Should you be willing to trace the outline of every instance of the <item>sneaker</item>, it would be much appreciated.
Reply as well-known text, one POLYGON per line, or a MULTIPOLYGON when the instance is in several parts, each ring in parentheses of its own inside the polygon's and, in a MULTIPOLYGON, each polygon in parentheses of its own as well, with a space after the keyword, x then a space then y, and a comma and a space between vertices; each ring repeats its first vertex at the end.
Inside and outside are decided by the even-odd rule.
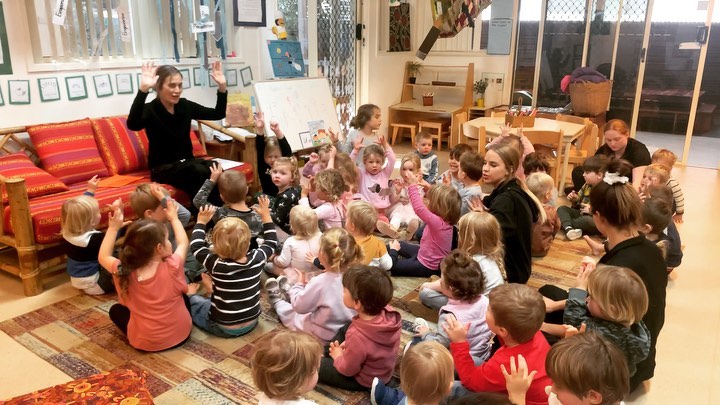
POLYGON ((385 391, 385 384, 378 378, 374 376, 372 383, 370 396, 371 404, 374 405, 378 405, 383 403, 385 391))
POLYGON ((284 297, 285 300, 289 301, 289 296, 288 294, 291 286, 290 285, 286 276, 282 275, 276 278, 276 280, 279 288, 284 297))
POLYGON ((413 325, 413 331, 414 333, 418 333, 419 329, 423 327, 424 327, 429 329, 429 325, 427 321, 420 317, 418 317, 414 320, 413 325))
POLYGON ((268 294, 268 298, 271 305, 273 305, 279 301, 283 300, 282 294, 280 290, 278 281, 274 278, 269 278, 265 283, 265 288, 268 294))
POLYGON ((575 240, 576 240, 582 237, 582 230, 580 229, 572 229, 566 232, 566 234, 567 238, 572 241, 575 240))

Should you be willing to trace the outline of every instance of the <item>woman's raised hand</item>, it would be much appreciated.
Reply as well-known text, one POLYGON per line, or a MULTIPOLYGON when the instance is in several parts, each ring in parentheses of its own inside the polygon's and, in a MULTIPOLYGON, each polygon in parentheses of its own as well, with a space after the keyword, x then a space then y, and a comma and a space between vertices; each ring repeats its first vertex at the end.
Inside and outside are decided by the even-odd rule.
POLYGON ((224 73, 222 69, 222 65, 220 61, 215 61, 212 66, 210 73, 211 78, 218 84, 218 90, 223 93, 227 91, 227 82, 224 73))
POLYGON ((156 85, 159 76, 156 74, 157 68, 151 60, 147 62, 143 63, 141 70, 141 76, 140 80, 139 89, 143 92, 147 93, 152 88, 156 85))

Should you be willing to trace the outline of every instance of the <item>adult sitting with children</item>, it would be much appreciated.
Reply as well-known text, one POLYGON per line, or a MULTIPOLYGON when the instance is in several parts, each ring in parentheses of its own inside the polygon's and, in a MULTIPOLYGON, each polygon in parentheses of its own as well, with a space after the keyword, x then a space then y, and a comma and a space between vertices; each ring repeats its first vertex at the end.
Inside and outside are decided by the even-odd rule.
MULTIPOLYGON (((183 77, 180 71, 173 66, 165 65, 156 68, 153 62, 143 63, 138 92, 134 100, 127 118, 127 127, 133 131, 145 130, 149 142, 148 161, 152 181, 171 185, 184 191, 191 197, 195 195, 209 176, 212 162, 193 157, 190 133, 192 120, 219 120, 225 117, 227 101, 227 85, 221 64, 218 60, 212 66, 210 77, 218 84, 217 100, 214 108, 205 107, 181 97, 183 90, 183 77), (155 89, 157 96, 151 102, 145 103, 150 89, 155 89)), ((215 191, 209 199, 216 205, 222 205, 219 197, 215 191)))

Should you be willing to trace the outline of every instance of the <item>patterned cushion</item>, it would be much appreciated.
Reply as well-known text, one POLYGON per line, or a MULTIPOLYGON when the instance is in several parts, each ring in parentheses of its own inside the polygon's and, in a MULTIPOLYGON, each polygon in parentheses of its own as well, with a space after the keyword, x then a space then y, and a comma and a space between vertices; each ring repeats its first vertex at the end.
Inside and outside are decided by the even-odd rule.
POLYGON ((197 130, 191 129, 190 134, 192 146, 192 152, 194 157, 203 157, 208 156, 201 142, 198 137, 199 135, 197 130))
POLYGON ((27 130, 40 158, 42 167, 67 185, 86 181, 96 175, 103 177, 108 176, 108 171, 99 153, 92 126, 89 119, 85 119, 70 122, 32 126, 27 130))
MULTIPOLYGON (((7 178, 21 178, 25 179, 25 184, 29 198, 40 196, 53 193, 67 191, 68 187, 56 178, 38 167, 22 152, 0 156, 0 176, 7 178)), ((1 198, 5 204, 8 200, 8 196, 5 188, 3 185, 1 198)))
POLYGON ((123 116, 94 119, 90 119, 94 130, 94 134, 100 154, 108 169, 110 175, 123 174, 133 171, 144 170, 148 168, 147 156, 149 147, 147 137, 144 130, 138 131, 133 131, 127 128, 127 118, 123 116))
MULTIPOLYGON (((36 242, 41 244, 55 242, 61 240, 60 215, 62 205, 67 200, 82 195, 87 188, 79 183, 70 187, 69 191, 62 192, 35 198, 29 201, 30 211, 36 242)), ((107 219, 108 205, 118 198, 122 198, 125 220, 132 220, 136 219, 129 202, 129 196, 139 183, 115 188, 99 188, 95 196, 101 209, 102 217, 99 229, 104 229, 107 225, 107 219)), ((163 185, 178 202, 186 206, 190 205, 190 200, 185 193, 167 185, 163 185)), ((4 220, 5 230, 10 234, 14 233, 10 218, 10 210, 7 206, 4 213, 4 220)), ((131 173, 135 175, 145 175, 149 182, 149 171, 131 173)))

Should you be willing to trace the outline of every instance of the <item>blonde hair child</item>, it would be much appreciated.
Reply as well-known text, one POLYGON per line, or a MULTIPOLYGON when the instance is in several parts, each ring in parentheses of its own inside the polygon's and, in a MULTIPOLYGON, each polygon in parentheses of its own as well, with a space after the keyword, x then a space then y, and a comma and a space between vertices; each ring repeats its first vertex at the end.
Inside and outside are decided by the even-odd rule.
POLYGON ((183 271, 183 264, 188 248, 188 238, 180 221, 177 216, 177 203, 171 199, 166 202, 165 215, 175 231, 177 246, 173 253, 166 226, 152 219, 142 219, 132 224, 127 231, 118 259, 112 255, 119 230, 125 225, 122 209, 117 205, 109 218, 108 229, 101 245, 98 259, 100 264, 113 274, 120 303, 112 306, 109 311, 110 318, 122 332, 126 334, 130 345, 137 349, 151 352, 164 350, 181 345, 189 338, 192 327, 191 315, 183 297, 188 290, 183 271))
POLYGON ((317 269, 310 263, 308 263, 307 258, 308 253, 316 257, 319 250, 321 234, 318 224, 318 214, 311 208, 304 205, 297 205, 290 210, 290 224, 294 235, 285 240, 281 252, 274 259, 274 265, 273 273, 282 277, 277 278, 280 281, 284 278, 286 282, 280 282, 280 286, 284 290, 283 285, 291 284, 296 282, 298 278, 295 269, 299 270, 305 274, 305 279, 309 280, 317 273, 317 269))
POLYGON ((67 263, 66 270, 70 277, 72 286, 83 291, 89 295, 98 295, 107 293, 115 290, 111 274, 99 265, 98 260, 99 249, 104 236, 103 232, 96 230, 101 220, 101 215, 98 202, 93 198, 99 181, 95 175, 88 183, 87 191, 83 195, 65 201, 61 210, 61 229, 67 255, 67 263))
MULTIPOLYGON (((364 150, 362 160, 365 166, 360 169, 359 189, 358 192, 378 210, 379 217, 379 221, 385 222, 389 222, 385 212, 391 204, 390 197, 392 190, 388 185, 396 160, 394 152, 383 136, 378 136, 378 144, 374 144, 367 146, 364 150)), ((350 157, 354 160, 362 148, 362 136, 356 140, 355 145, 350 157)))
POLYGON ((642 198, 646 197, 647 191, 649 187, 666 185, 670 177, 669 169, 665 166, 657 163, 652 163, 645 168, 639 192, 640 192, 642 198))
POLYGON ((668 172, 670 173, 669 178, 666 184, 672 191, 674 206, 674 211, 673 220, 677 223, 683 223, 684 207, 684 195, 681 187, 677 180, 671 174, 672 169, 678 157, 671 151, 667 149, 658 149, 651 155, 652 163, 657 163, 666 166, 668 172))
POLYGON ((377 266, 387 271, 392 267, 392 260, 383 241, 373 235, 378 216, 374 207, 366 201, 352 201, 348 207, 347 211, 346 228, 350 234, 352 234, 363 253, 363 259, 360 263, 364 265, 368 265, 377 266))
POLYGON ((284 241, 292 232, 290 228, 290 211, 300 200, 301 191, 298 186, 299 176, 297 162, 294 157, 282 157, 275 160, 272 170, 272 182, 277 186, 278 192, 275 198, 271 203, 270 210, 273 221, 280 232, 278 232, 278 239, 284 241))
POLYGON ((343 227, 345 224, 345 206, 342 201, 342 196, 345 189, 345 184, 339 171, 332 169, 327 169, 318 173, 311 182, 311 187, 303 186, 301 192, 301 197, 299 204, 311 207, 310 202, 308 198, 312 187, 316 193, 318 199, 323 202, 314 209, 325 230, 335 227, 343 227))
POLYGON ((402 171, 403 179, 408 188, 409 199, 416 214, 426 225, 419 245, 411 244, 407 242, 394 240, 390 244, 390 255, 393 260, 393 266, 391 272, 393 276, 429 277, 438 272, 440 263, 445 256, 451 251, 454 237, 454 226, 460 216, 461 199, 458 191, 450 186, 440 185, 435 185, 430 188, 426 196, 428 203, 426 207, 420 192, 417 175, 412 172, 402 171), (401 253, 405 258, 400 258, 401 253))
POLYGON ((552 177, 546 173, 540 172, 536 172, 529 175, 526 180, 526 184, 528 188, 538 199, 542 204, 546 215, 546 219, 543 223, 539 221, 533 224, 531 248, 531 253, 533 257, 542 257, 546 256, 557 233, 561 227, 561 223, 555 206, 556 198, 555 182, 552 177))
POLYGON ((288 157, 292 156, 292 151, 288 142, 280 128, 278 123, 270 121, 270 129, 274 132, 275 136, 265 136, 265 124, 263 112, 258 112, 254 114, 256 140, 256 145, 258 168, 258 175, 263 193, 267 195, 274 196, 278 193, 278 187, 274 183, 272 179, 272 170, 276 161, 282 157, 288 157))
POLYGON ((352 235, 342 228, 332 228, 324 233, 321 238, 318 259, 326 271, 308 281, 304 277, 304 273, 297 271, 298 282, 288 289, 289 302, 283 299, 278 280, 271 278, 266 281, 265 285, 269 299, 284 325, 292 330, 301 330, 312 334, 327 343, 334 337, 338 330, 349 322, 356 312, 347 308, 343 303, 342 274, 348 266, 362 259, 362 252, 352 235))
POLYGON ((292 331, 281 331, 259 341, 253 350, 250 360, 250 366, 254 383, 260 392, 259 397, 259 405, 309 405, 317 403, 302 398, 301 396, 311 391, 317 383, 320 361, 323 355, 323 347, 317 339, 307 333, 292 331))
MULTIPOLYGON (((415 213, 409 200, 407 189, 401 180, 395 180, 393 183, 393 193, 391 196, 391 205, 388 210, 390 220, 389 224, 384 222, 378 222, 377 226, 381 233, 394 239, 400 239, 410 240, 420 226, 420 219, 415 213), (399 231, 404 228, 404 232, 399 231)), ((404 155, 401 161, 400 172, 408 171, 419 177, 422 176, 420 157, 414 153, 409 153, 404 155)))

